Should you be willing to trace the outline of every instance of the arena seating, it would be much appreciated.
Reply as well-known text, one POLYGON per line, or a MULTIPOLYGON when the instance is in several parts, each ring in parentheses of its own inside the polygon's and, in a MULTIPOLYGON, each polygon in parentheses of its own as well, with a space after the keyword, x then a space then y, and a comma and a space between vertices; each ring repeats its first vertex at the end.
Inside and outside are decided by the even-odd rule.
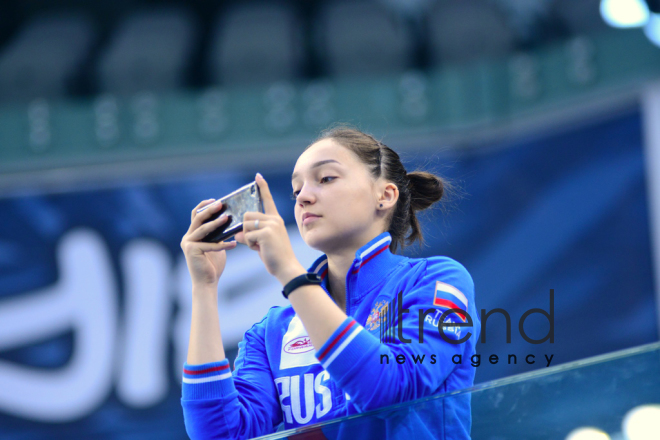
POLYGON ((164 8, 153 10, 136 12, 125 19, 114 33, 108 45, 102 50, 97 66, 96 72, 99 91, 120 94, 129 94, 146 90, 158 92, 184 87, 186 70, 190 67, 191 58, 197 38, 195 16, 189 11, 183 8, 164 8))
POLYGON ((26 100, 38 97, 47 98, 61 97, 67 95, 69 83, 79 74, 81 65, 88 55, 97 35, 93 22, 86 15, 77 13, 55 13, 36 17, 24 25, 0 52, 0 101, 26 100))
POLYGON ((207 54, 207 66, 210 83, 227 85, 272 82, 280 80, 291 80, 301 77, 304 60, 302 22, 290 6, 282 4, 270 4, 253 3, 234 7, 222 12, 215 21, 209 50, 207 54))

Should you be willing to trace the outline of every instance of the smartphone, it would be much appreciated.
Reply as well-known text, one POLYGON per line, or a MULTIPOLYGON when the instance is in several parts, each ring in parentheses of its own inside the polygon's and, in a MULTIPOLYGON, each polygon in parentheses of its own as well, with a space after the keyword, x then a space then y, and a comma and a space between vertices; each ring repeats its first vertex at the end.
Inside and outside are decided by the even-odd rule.
MULTIPOLYGON (((223 208, 208 219, 204 223, 215 220, 222 214, 228 214, 229 218, 226 222, 211 232, 200 241, 217 243, 232 237, 239 232, 243 230, 243 217, 246 212, 264 212, 263 206, 258 185, 254 182, 244 186, 216 201, 223 204, 223 208)), ((215 205, 212 203, 196 211, 198 214, 215 205)))

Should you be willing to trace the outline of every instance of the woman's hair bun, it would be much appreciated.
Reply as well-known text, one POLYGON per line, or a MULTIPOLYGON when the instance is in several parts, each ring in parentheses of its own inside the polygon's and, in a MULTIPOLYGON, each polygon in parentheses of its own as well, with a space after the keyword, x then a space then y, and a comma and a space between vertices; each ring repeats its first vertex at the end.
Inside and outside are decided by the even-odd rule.
POLYGON ((445 183, 443 179, 431 173, 420 171, 416 171, 406 174, 410 182, 411 200, 411 209, 415 211, 424 210, 440 200, 443 196, 445 189, 445 183))

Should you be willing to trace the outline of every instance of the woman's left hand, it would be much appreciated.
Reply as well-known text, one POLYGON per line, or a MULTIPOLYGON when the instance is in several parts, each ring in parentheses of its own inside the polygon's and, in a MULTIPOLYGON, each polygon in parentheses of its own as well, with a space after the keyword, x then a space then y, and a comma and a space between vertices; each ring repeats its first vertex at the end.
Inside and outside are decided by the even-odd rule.
POLYGON ((243 231, 238 233, 235 237, 237 242, 245 244, 251 249, 257 251, 268 272, 279 280, 283 285, 296 276, 307 271, 298 261, 293 251, 284 221, 278 212, 267 183, 261 175, 257 175, 255 179, 260 191, 265 213, 255 212, 245 212, 243 219, 243 231), (255 229, 255 220, 258 220, 258 229, 255 229))

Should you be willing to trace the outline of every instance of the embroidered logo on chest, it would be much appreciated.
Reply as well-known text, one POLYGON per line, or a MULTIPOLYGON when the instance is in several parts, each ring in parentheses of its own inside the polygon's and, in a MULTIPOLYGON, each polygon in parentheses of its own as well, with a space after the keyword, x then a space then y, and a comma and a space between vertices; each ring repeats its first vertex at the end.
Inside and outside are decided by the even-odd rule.
POLYGON ((365 327, 367 330, 372 331, 378 329, 380 326, 380 316, 383 309, 387 303, 384 299, 383 301, 377 302, 371 311, 366 322, 365 327))
POLYGON ((315 356, 315 351, 307 332, 298 316, 294 315, 285 334, 283 336, 281 348, 280 369, 285 369, 290 368, 307 366, 319 363, 318 359, 315 356))

